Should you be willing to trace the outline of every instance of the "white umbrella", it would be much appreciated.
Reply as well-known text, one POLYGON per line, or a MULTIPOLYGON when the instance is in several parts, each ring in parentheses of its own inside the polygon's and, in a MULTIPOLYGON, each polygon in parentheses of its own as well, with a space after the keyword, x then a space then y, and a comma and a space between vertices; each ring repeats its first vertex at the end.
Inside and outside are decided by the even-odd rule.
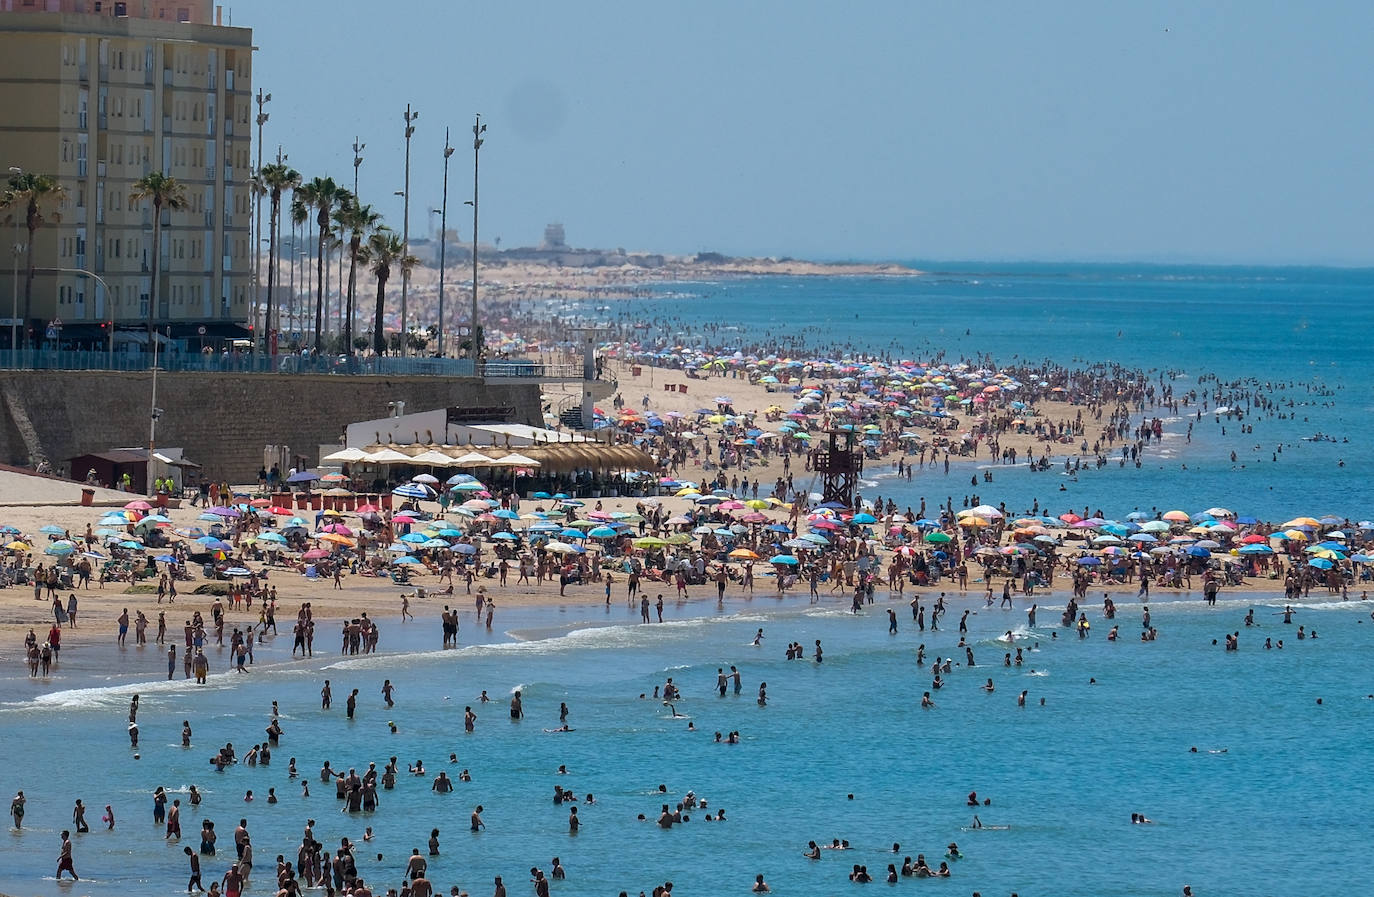
POLYGON ((436 450, 431 449, 424 452, 411 458, 412 462, 419 465, 439 467, 447 467, 452 465, 454 460, 452 457, 436 450))
POLYGON ((376 452, 370 453, 363 460, 371 463, 382 464, 411 463, 413 459, 409 456, 391 449, 383 449, 376 452))
POLYGON ((346 448, 330 454, 321 458, 321 462, 335 462, 352 463, 369 459, 368 453, 356 448, 346 448))
POLYGON ((451 466, 461 468, 492 466, 492 459, 487 455, 475 452, 470 452, 451 460, 451 466))
POLYGON ((511 453, 489 462, 493 466, 524 467, 529 467, 533 468, 541 466, 541 462, 518 453, 511 453))

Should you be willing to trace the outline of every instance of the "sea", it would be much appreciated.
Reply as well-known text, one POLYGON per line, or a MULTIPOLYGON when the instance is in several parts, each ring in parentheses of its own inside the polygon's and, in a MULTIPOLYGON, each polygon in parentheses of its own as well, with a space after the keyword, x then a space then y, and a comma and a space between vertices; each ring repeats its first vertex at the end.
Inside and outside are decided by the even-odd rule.
MULTIPOLYGON (((666 596, 665 623, 642 624, 618 585, 610 603, 499 609, 490 632, 465 611, 458 649, 443 650, 436 605, 412 601, 418 620, 382 619, 382 654, 341 656, 336 635, 320 630, 313 659, 292 658, 286 635, 258 649, 250 674, 234 674, 217 648, 208 685, 166 675, 160 650, 99 644, 68 651, 53 680, 30 681, 17 644, 0 652, 0 789, 28 796, 23 829, 3 832, 0 891, 13 896, 181 894, 202 819, 214 820, 221 852, 202 859, 207 884, 229 867, 234 825, 247 819, 257 864, 249 894, 269 893, 276 854, 293 857, 307 818, 328 848, 375 831, 357 850, 359 873, 381 894, 401 884, 407 856, 439 828, 440 855, 430 859, 430 880, 486 897, 499 874, 513 893, 529 893, 529 871, 559 857, 568 874, 551 888, 558 895, 646 894, 669 880, 676 895, 745 893, 761 873, 776 894, 827 895, 849 891, 852 866, 865 865, 877 886, 907 856, 950 862, 951 880, 902 879, 895 887, 993 895, 1201 895, 1295 895, 1362 891, 1374 684, 1364 653, 1374 648, 1372 603, 1314 591, 1284 625, 1281 588, 1229 591, 1211 608, 1195 593, 1119 594, 1117 619, 1108 623, 1091 595, 1087 639, 1057 625, 1064 591, 1018 599, 1009 611, 953 595, 939 631, 917 629, 906 597, 884 595, 855 615, 843 591, 775 596, 765 579, 757 594, 666 596), (402 775, 374 813, 347 814, 318 774, 323 763, 361 770, 396 756, 402 775), (240 755, 264 736, 276 700, 285 734, 269 765, 215 771, 208 758, 228 741, 240 755), (79 884, 54 882, 59 837, 81 797, 93 830, 74 839, 79 884), (157 784, 183 800, 182 841, 166 842, 151 816, 157 784), (652 820, 691 791, 707 803, 682 824, 661 830, 652 820), (556 784, 577 793, 581 831, 569 833, 569 806, 552 802, 556 784), (743 692, 716 695, 717 670, 740 669, 743 692), (933 689, 929 666, 937 656, 956 660, 943 688, 933 689), (431 791, 432 775, 471 772, 449 795, 431 791), (138 752, 128 744, 127 709, 140 696, 138 752), (670 676, 683 694, 671 707, 653 697, 670 676), (525 719, 512 723, 506 707, 514 690, 523 692, 525 719), (968 666, 957 623, 964 608, 975 665, 968 666), (1146 602, 1159 639, 1139 641, 1146 602), (468 815, 481 804, 486 831, 468 832, 468 815), (806 844, 849 843, 807 860, 806 844), (343 699, 356 687, 359 712, 346 720, 343 699), (329 679, 335 707, 322 711, 318 692, 329 679), (206 795, 200 808, 185 806, 192 783, 206 795), (805 645, 805 660, 784 659, 789 642, 805 645), (180 747, 182 720, 194 727, 193 747, 180 747), (473 734, 462 731, 466 706, 479 714, 473 734), (386 708, 380 688, 393 682, 397 705, 386 708), (100 822, 106 803, 116 811, 114 832, 100 822), (557 732, 563 702, 572 731, 557 732), (1239 632, 1238 652, 1218 644, 1239 632)), ((717 325, 737 328, 740 345, 810 327, 832 342, 900 355, 1122 363, 1170 377, 1247 382, 1294 398, 1294 419, 1258 419, 1243 440, 1216 420, 1185 439, 1182 420, 1146 464, 1068 475, 997 468, 982 500, 1101 507, 1112 517, 1155 506, 1195 511, 1219 503, 1266 520, 1301 514, 1368 515, 1369 363, 1364 351, 1374 273, 1338 270, 918 265, 928 278, 751 280, 662 286, 663 295, 581 315, 636 316, 680 340, 719 340, 717 325), (1231 464, 1252 441, 1265 449, 1231 464), (1303 442, 1320 431, 1338 442, 1303 442)), ((903 504, 963 492, 940 470, 900 481, 869 468, 870 487, 903 504)))

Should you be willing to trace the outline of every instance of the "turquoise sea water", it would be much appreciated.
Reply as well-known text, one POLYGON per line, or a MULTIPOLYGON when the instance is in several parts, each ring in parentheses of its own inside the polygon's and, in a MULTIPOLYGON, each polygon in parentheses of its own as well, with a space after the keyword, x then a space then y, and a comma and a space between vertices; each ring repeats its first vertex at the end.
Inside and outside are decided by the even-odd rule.
POLYGON ((181 680, 78 688, 28 696, 28 682, 6 679, 0 721, 7 742, 3 787, 24 789, 30 800, 24 833, 7 832, 0 887, 10 894, 166 894, 184 883, 185 858, 151 821, 151 787, 196 784, 208 795, 199 812, 185 812, 183 843, 192 843, 201 818, 213 818, 221 835, 221 856, 205 859, 206 878, 227 868, 229 835, 240 816, 248 818, 260 873, 278 852, 292 853, 307 816, 327 845, 377 829, 359 869, 373 884, 398 885, 406 854, 439 827, 443 853, 431 878, 485 895, 496 873, 523 891, 527 868, 560 856, 570 875, 554 893, 587 895, 646 890, 667 879, 688 895, 743 892, 760 871, 780 894, 838 894, 853 862, 877 874, 907 854, 939 859, 951 840, 965 853, 951 882, 903 880, 901 887, 1025 895, 1176 894, 1186 882, 1199 894, 1350 893, 1363 879, 1364 811, 1374 792, 1365 773, 1374 702, 1363 656, 1374 644, 1367 603, 1314 603, 1284 627, 1271 600, 1257 604, 1260 628, 1241 632, 1241 651, 1227 654, 1210 641, 1240 627, 1249 598, 1232 596, 1213 610, 1198 601, 1161 596, 1151 605, 1160 640, 1138 643, 1139 605, 1120 602, 1121 642, 1110 644, 1098 615, 1091 639, 1051 638, 1056 612, 1042 605, 1039 630, 1026 631, 1024 611, 982 610, 969 618, 977 668, 956 667, 930 712, 918 707, 932 677, 914 666, 914 651, 959 656, 956 610, 940 632, 917 633, 900 603, 901 632, 889 636, 881 599, 866 615, 763 597, 669 608, 669 623, 639 626, 625 606, 500 614, 516 637, 436 652, 437 623, 385 625, 386 645, 422 653, 281 664, 280 651, 261 653, 252 676, 224 674, 200 689, 181 680), (404 776, 376 813, 348 816, 316 775, 324 758, 343 770, 390 757, 474 776, 446 797, 431 793, 428 780, 404 776), (49 882, 58 838, 78 795, 94 808, 115 805, 119 828, 77 837, 77 869, 95 880, 74 889, 49 882), (271 766, 214 772, 205 761, 216 745, 260 739, 273 699, 281 703, 285 736, 271 766), (726 823, 693 820, 666 832, 634 817, 658 813, 660 782, 675 802, 690 788, 727 814, 726 823), (568 835, 567 808, 551 804, 555 783, 598 799, 579 808, 585 828, 568 835), (671 675, 684 691, 676 710, 701 730, 694 733, 657 701, 638 699, 671 675), (123 719, 132 692, 141 693, 142 760, 132 760, 123 719), (738 664, 746 682, 742 696, 715 697, 715 669, 738 664), (808 840, 847 839, 855 849, 811 862, 800 856, 808 840), (1014 627, 1026 652, 1021 668, 1003 668, 1001 634, 1014 627), (462 733, 462 712, 486 688, 492 696, 471 736, 462 733), (974 832, 964 796, 972 789, 993 802, 977 811, 985 824, 1011 828, 974 832), (824 664, 782 658, 787 641, 826 648, 824 664), (524 690, 527 719, 511 724, 505 701, 516 686, 524 690), (357 720, 345 720, 341 697, 352 687, 362 690, 357 720), (304 800, 285 768, 293 755, 313 794, 304 800), (322 713, 316 696, 323 678, 333 680, 335 708, 322 713), (378 692, 385 677, 398 684, 398 707, 387 711, 378 692), (556 735, 559 701, 568 702, 575 732, 556 735), (470 835, 466 816, 480 802, 488 831, 470 835), (193 750, 178 745, 184 717, 196 727, 193 750), (743 734, 739 746, 712 743, 716 730, 743 734), (1297 623, 1319 630, 1320 639, 1295 640, 1297 623), (754 701, 759 681, 768 682, 769 706, 754 701), (1262 650, 1265 636, 1286 640, 1283 650, 1262 650), (1155 825, 1130 825, 1132 812, 1144 812, 1155 825), (759 626, 765 629, 764 648, 748 645, 759 626), (271 786, 282 802, 263 802, 271 786))
MULTIPOLYGON (((250 894, 265 893, 275 855, 293 857, 306 817, 329 848, 373 825, 379 839, 359 851, 361 874, 376 886, 399 886, 405 856, 438 826, 443 849, 430 878, 486 897, 495 874, 524 894, 528 869, 560 856, 569 873, 554 895, 635 894, 672 879, 677 894, 745 893, 758 872, 782 895, 845 893, 850 865, 866 864, 880 886, 886 864, 921 853, 937 864, 952 839, 964 852, 951 882, 904 879, 897 887, 992 895, 1177 895, 1186 882, 1200 895, 1353 893, 1366 878, 1363 857, 1374 684, 1364 659, 1374 642, 1369 604, 1311 597, 1289 627, 1273 614, 1279 593, 1224 596, 1216 609, 1191 596, 1157 595, 1151 605, 1160 640, 1138 643, 1140 606, 1121 597, 1121 641, 1112 645, 1094 604, 1090 640, 1053 627, 1063 595, 1043 599, 1037 631, 1025 631, 1025 600, 1011 612, 981 609, 969 619, 977 669, 955 668, 931 712, 918 707, 932 677, 914 656, 958 655, 957 603, 939 632, 915 633, 906 604, 897 603, 901 632, 889 636, 883 600, 856 618, 839 592, 813 608, 802 595, 781 601, 761 595, 668 606, 668 624, 641 626, 624 605, 500 611, 490 635, 463 617, 462 649, 442 652, 435 608, 417 607, 421 623, 383 622, 383 656, 341 659, 322 630, 314 660, 291 662, 282 642, 260 651, 251 676, 216 675, 206 688, 165 680, 159 652, 98 646, 70 652, 51 683, 27 680, 17 644, 0 650, 0 788, 30 797, 23 833, 1 832, 0 892, 25 895, 157 895, 181 891, 201 818, 215 819, 222 851, 203 862, 206 882, 226 871, 235 823, 248 818, 259 871, 250 894), (343 770, 392 757, 474 777, 445 797, 404 773, 375 814, 346 815, 317 773, 325 758, 343 770), (285 735, 271 766, 214 772, 206 760, 226 740, 240 749, 262 738, 273 699, 281 703, 285 735), (192 782, 208 795, 198 813, 185 809, 181 844, 168 845, 152 822, 152 788, 160 783, 184 796, 192 782), (661 782, 674 803, 690 788, 729 819, 660 830, 635 814, 657 815, 661 782), (52 882, 58 838, 80 796, 94 830, 75 841, 80 886, 52 882), (554 784, 597 795, 575 837, 552 797, 554 784), (130 695, 141 693, 141 759, 134 760, 124 727, 130 695), (648 695, 670 675, 685 691, 677 719, 648 695), (825 663, 783 660, 786 642, 824 642, 825 663), (742 669, 743 695, 713 696, 717 667, 742 669), (1005 830, 970 831, 966 793, 992 798, 978 815, 1005 830), (802 859, 807 840, 849 839, 855 850, 802 859), (1020 669, 1000 666, 1008 628, 1027 651, 1020 669), (486 688, 475 735, 462 734, 462 712, 486 688), (514 688, 524 690, 527 720, 512 725, 505 704, 514 688), (349 688, 361 689, 358 719, 346 722, 342 705, 349 688), (322 714, 317 696, 323 679, 332 679, 336 708, 322 714), (387 677, 397 685, 398 707, 387 711, 378 690, 387 677), (467 814, 481 802, 488 831, 470 835, 467 814), (1227 654, 1211 642, 1239 629, 1242 650, 1227 654), (576 732, 551 735, 566 700, 576 732), (741 745, 714 745, 712 732, 740 731, 741 745), (179 747, 181 719, 195 727, 194 749, 179 747), (114 834, 98 824, 105 803, 119 815, 114 834), (312 797, 286 776, 293 755, 312 797), (1242 629, 1245 608, 1254 605, 1260 629, 1242 629), (769 707, 756 706, 758 682, 768 681, 769 707), (1130 813, 1143 811, 1155 825, 1131 826, 1130 813), (1263 638, 1284 639, 1283 651, 1262 649, 1263 638), (1298 642, 1297 624, 1321 634, 1298 642), (763 626, 764 648, 748 645, 763 626)), ((1189 446, 1172 420, 1164 449, 1136 468, 1084 472, 1059 493, 1060 474, 998 468, 982 500, 1101 507, 1114 517, 1154 505, 1197 510, 1217 503, 1269 520, 1324 511, 1373 518, 1374 492, 1367 479, 1370 436, 1370 271, 917 266, 937 273, 919 280, 763 280, 664 287, 665 296, 591 313, 660 321, 675 340, 702 340, 710 323, 741 328, 709 339, 837 341, 898 354, 1118 362, 1191 377, 1251 378, 1295 400, 1295 420, 1254 420, 1254 436, 1199 422, 1189 446), (1301 442, 1318 430, 1351 442, 1301 442)), ((899 485, 867 471, 901 505, 970 492, 967 478, 928 472, 899 485)))

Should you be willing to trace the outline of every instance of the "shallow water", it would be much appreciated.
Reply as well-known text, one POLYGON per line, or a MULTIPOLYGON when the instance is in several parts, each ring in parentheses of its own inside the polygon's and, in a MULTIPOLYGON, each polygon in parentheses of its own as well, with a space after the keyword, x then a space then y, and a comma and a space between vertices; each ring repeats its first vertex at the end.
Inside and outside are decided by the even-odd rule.
MULTIPOLYGON (((1232 595, 1214 610, 1195 599, 1160 595, 1151 606, 1160 641, 1138 643, 1139 606, 1120 604, 1121 642, 1109 644, 1096 613, 1091 639, 1051 638, 1057 611, 1043 606, 1022 668, 1003 668, 1001 633, 1025 625, 1024 611, 983 610, 969 618, 977 669, 954 669, 932 712, 918 709, 931 676, 914 667, 914 650, 959 655, 956 610, 940 632, 915 633, 905 604, 897 604, 902 631, 890 637, 882 602, 856 618, 837 606, 767 598, 687 605, 666 625, 636 625, 626 607, 502 612, 511 632, 475 646, 466 622, 460 650, 284 663, 267 650, 250 676, 220 675, 200 689, 185 682, 85 683, 41 696, 25 695, 29 683, 5 679, 0 719, 7 758, 0 787, 26 790, 29 811, 23 833, 7 832, 0 888, 9 893, 160 894, 184 884, 185 857, 151 823, 151 789, 196 784, 207 793, 199 812, 183 811, 183 843, 192 845, 202 817, 214 818, 224 848, 240 815, 254 835, 260 889, 278 851, 292 855, 307 816, 328 846, 371 825, 379 833, 359 871, 376 885, 399 885, 405 856, 439 826, 443 855, 431 865, 433 881, 486 894, 494 874, 523 889, 527 869, 559 855, 570 872, 555 894, 634 893, 672 879, 679 894, 744 890, 760 871, 778 893, 819 894, 845 887, 849 865, 863 862, 878 879, 888 863, 919 852, 936 861, 952 839, 964 852, 949 887, 993 893, 1089 895, 1175 893, 1187 882, 1200 894, 1345 893, 1362 881, 1362 811, 1371 796, 1364 734, 1374 715, 1364 654, 1374 643, 1368 604, 1313 601, 1284 627, 1270 598, 1255 598, 1260 629, 1241 631, 1241 652, 1227 654, 1209 642, 1239 627, 1249 600, 1232 595), (317 774, 324 758, 343 769, 390 757, 474 776, 446 797, 430 793, 428 780, 403 775, 376 813, 347 816, 317 774), (93 808, 115 805, 119 827, 77 837, 77 870, 95 879, 76 890, 49 882, 61 829, 77 796, 93 808), (262 734, 273 698, 281 703, 285 737, 270 766, 213 772, 206 761, 213 747, 232 740, 241 753, 262 734), (665 832, 634 817, 657 815, 661 782, 674 802, 690 788, 727 813, 727 823, 693 821, 665 832), (550 801, 554 784, 597 795, 575 837, 567 833, 567 809, 550 801), (686 694, 676 708, 701 730, 693 734, 658 701, 638 699, 671 674, 686 694), (129 696, 141 693, 142 760, 133 760, 124 729, 129 696), (720 699, 713 694, 717 666, 738 664, 745 692, 720 699), (800 857, 808 840, 848 839, 856 849, 811 862, 800 857), (786 643, 820 640, 825 663, 783 660, 786 643), (983 822, 1011 829, 973 832, 965 795, 975 789, 993 803, 978 810, 983 822), (475 735, 462 734, 462 709, 487 688, 475 735), (515 687, 523 689, 527 719, 512 725, 505 703, 515 687), (312 786, 307 800, 286 774, 291 756, 312 786), (317 693, 324 678, 332 679, 336 707, 320 712, 317 693), (345 720, 342 701, 351 687, 361 690, 357 720, 345 720), (398 707, 387 711, 378 692, 385 677, 397 684, 398 707), (466 815, 483 803, 488 831, 470 835, 466 815), (556 734, 559 701, 567 701, 576 732, 556 734), (195 726, 195 748, 178 746, 182 718, 195 726), (740 746, 712 743, 716 731, 740 730, 740 746), (1298 623, 1319 630, 1318 640, 1296 641, 1298 623), (769 707, 754 702, 759 680, 768 681, 769 707), (1260 649, 1265 635, 1286 640, 1283 651, 1260 649), (1156 824, 1132 827, 1130 813, 1145 812, 1156 824), (759 626, 765 629, 764 648, 748 645, 759 626), (987 695, 979 687, 990 675, 998 689, 987 695), (1022 688, 1029 690, 1028 708, 1015 707, 1022 688), (1274 860, 1320 856, 1319 864, 1274 860), (264 802, 273 786, 282 802, 264 802)), ((437 624, 389 624, 387 646, 423 649, 438 641, 437 624)), ((225 849, 204 863, 207 880, 228 868, 225 849)))

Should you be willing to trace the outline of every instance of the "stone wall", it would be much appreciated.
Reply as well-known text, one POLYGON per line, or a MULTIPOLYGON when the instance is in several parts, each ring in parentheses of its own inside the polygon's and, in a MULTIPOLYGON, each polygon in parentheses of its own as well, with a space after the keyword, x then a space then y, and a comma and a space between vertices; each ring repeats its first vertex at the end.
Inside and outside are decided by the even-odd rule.
MULTIPOLYGON (((157 405, 164 410, 157 427, 157 445, 183 447, 187 458, 203 465, 205 475, 238 483, 252 482, 262 462, 265 445, 286 445, 315 464, 319 445, 339 443, 345 424, 388 415, 387 402, 405 401, 407 412, 439 407, 507 406, 516 409, 512 422, 542 425, 539 387, 531 384, 485 384, 481 380, 437 377, 390 377, 222 373, 159 373, 157 405)), ((147 446, 152 374, 145 372, 39 371, 0 371, 0 388, 20 397, 44 454, 60 470, 71 456, 117 447, 147 446)), ((0 402, 0 463, 31 465, 34 460, 10 412, 0 402)))

